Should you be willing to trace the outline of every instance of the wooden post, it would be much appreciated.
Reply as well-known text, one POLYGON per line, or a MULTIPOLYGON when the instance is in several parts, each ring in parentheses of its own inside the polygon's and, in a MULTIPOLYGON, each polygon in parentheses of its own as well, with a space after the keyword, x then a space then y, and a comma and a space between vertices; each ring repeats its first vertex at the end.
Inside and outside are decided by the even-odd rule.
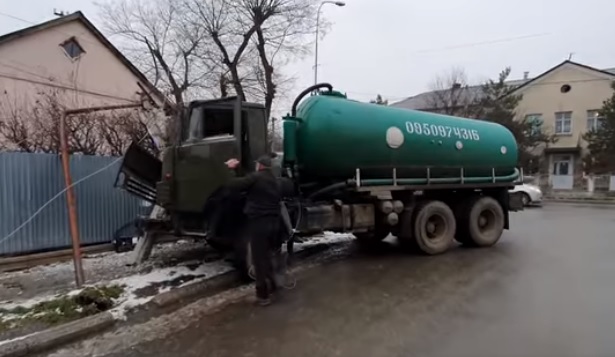
POLYGON ((150 103, 146 100, 145 102, 125 104, 100 106, 96 107, 91 107, 63 110, 61 114, 59 129, 61 150, 61 155, 67 193, 67 202, 71 236, 73 251, 73 258, 74 262, 76 283, 77 287, 81 287, 85 282, 82 264, 80 241, 76 208, 76 202, 72 184, 72 180, 70 172, 69 161, 68 143, 66 133, 66 118, 70 115, 81 114, 118 109, 141 108, 146 108, 150 103))
POLYGON ((75 199, 72 183, 72 179, 70 171, 68 144, 66 134, 66 112, 62 111, 60 122, 60 133, 61 156, 66 188, 67 205, 68 209, 70 230, 73 250, 73 259, 75 272, 76 286, 81 287, 84 283, 84 274, 82 264, 81 250, 75 199))

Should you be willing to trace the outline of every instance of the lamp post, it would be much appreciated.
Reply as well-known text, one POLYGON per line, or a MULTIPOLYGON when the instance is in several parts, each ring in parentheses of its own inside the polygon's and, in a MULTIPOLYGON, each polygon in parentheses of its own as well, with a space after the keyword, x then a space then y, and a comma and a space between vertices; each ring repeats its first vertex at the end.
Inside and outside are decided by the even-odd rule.
POLYGON ((315 52, 314 75, 314 84, 317 84, 318 78, 318 47, 319 27, 319 21, 321 9, 323 5, 328 4, 333 4, 337 6, 341 7, 345 6, 345 3, 341 1, 322 1, 318 8, 316 22, 316 31, 315 48, 315 52))

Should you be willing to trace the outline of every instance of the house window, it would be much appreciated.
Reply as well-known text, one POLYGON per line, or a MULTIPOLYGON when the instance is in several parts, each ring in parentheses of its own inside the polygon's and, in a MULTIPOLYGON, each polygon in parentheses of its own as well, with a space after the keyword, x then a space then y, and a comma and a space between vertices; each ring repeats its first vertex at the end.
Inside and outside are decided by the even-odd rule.
POLYGON ((572 133, 572 112, 568 111, 569 112, 555 112, 555 134, 566 135, 572 133))
POLYGON ((528 124, 529 128, 529 133, 526 133, 530 136, 535 136, 540 134, 542 130, 542 126, 543 122, 542 118, 542 114, 530 114, 525 116, 525 119, 528 124))
POLYGON ((85 51, 74 37, 73 37, 60 44, 60 45, 64 50, 67 55, 72 59, 75 59, 82 55, 85 51))
POLYGON ((603 126, 605 118, 604 117, 600 115, 600 111, 598 110, 588 110, 587 113, 587 131, 590 131, 597 130, 603 126))

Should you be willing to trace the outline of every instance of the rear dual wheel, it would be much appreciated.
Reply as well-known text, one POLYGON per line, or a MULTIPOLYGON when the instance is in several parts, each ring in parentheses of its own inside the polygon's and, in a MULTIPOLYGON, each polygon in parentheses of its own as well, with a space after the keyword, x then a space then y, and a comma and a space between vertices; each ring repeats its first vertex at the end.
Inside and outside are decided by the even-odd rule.
POLYGON ((477 247, 487 247, 492 246, 497 243, 503 233, 505 221, 504 211, 498 201, 491 197, 487 196, 473 198, 461 204, 457 209, 457 217, 458 227, 456 236, 456 240, 465 245, 477 247))
POLYGON ((454 240, 456 228, 456 222, 454 213, 447 204, 441 201, 434 200, 422 203, 414 209, 404 212, 399 238, 402 245, 415 247, 427 255, 435 255, 444 253, 450 248, 454 240))

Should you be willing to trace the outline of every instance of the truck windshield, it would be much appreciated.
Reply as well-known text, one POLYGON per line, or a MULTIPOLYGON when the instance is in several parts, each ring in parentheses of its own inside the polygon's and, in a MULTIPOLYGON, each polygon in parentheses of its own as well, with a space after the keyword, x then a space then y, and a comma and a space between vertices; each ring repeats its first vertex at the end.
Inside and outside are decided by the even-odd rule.
POLYGON ((234 136, 234 113, 232 108, 193 107, 191 111, 187 141, 191 141, 215 137, 226 136, 234 136))

